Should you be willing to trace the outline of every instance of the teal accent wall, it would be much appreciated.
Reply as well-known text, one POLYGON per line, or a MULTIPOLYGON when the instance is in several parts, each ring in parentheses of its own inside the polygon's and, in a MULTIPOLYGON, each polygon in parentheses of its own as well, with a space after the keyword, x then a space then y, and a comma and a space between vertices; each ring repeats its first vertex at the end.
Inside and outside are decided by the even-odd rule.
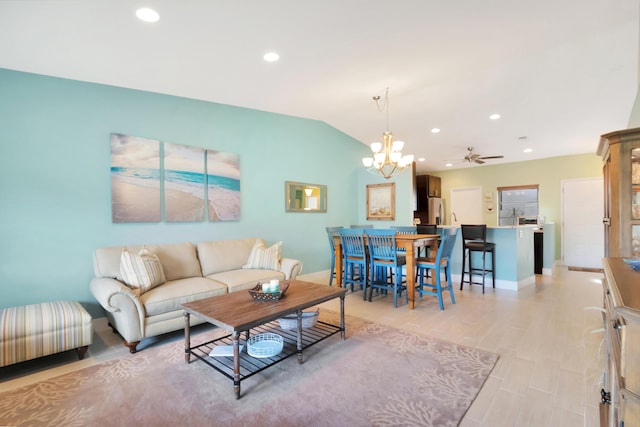
MULTIPOLYGON (((219 240, 258 236, 270 243, 283 240, 283 256, 302 259, 305 274, 329 269, 330 257, 325 227, 365 222, 364 204, 366 183, 385 181, 362 170, 361 160, 369 151, 365 145, 323 122, 178 97, 0 69, 0 284, 0 308, 60 299, 76 300, 85 304, 95 317, 103 315, 89 291, 89 282, 93 275, 92 255, 95 248, 113 245, 219 240), (242 206, 241 220, 234 222, 115 224, 111 223, 110 156, 109 136, 113 132, 120 133, 210 149, 233 152, 240 154, 242 206), (284 193, 286 180, 328 185, 328 213, 285 213, 284 193)), ((404 206, 411 200, 411 175, 404 172, 396 189, 397 201, 404 206)), ((411 221, 411 210, 397 214, 404 224, 411 221)), ((390 226, 389 221, 376 226, 390 226)))

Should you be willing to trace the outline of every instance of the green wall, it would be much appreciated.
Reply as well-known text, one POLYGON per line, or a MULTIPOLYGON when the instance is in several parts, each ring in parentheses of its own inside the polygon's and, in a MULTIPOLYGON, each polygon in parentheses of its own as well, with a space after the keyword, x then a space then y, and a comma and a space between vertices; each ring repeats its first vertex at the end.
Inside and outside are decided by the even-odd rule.
MULTIPOLYGON (((496 165, 489 165, 431 173, 442 178, 442 192, 446 210, 445 218, 449 218, 450 192, 452 188, 482 186, 482 193, 491 192, 497 205, 497 187, 533 184, 539 184, 539 214, 545 216, 546 222, 556 222, 556 260, 561 258, 561 180, 597 177, 602 177, 602 160, 595 152, 598 146, 599 136, 595 135, 592 142, 594 154, 588 154, 557 157, 531 161, 496 165)), ((488 213, 483 209, 483 221, 490 225, 498 225, 497 209, 492 213, 488 213)))

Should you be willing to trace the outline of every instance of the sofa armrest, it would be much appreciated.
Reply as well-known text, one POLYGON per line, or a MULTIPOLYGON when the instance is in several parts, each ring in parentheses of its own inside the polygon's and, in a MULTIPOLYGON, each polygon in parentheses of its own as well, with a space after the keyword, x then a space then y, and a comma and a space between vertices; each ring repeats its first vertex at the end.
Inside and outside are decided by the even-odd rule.
POLYGON ((291 280, 295 279, 297 275, 301 273, 303 266, 302 262, 300 260, 287 258, 282 258, 281 261, 280 271, 285 274, 285 280, 291 280))
POLYGON ((111 314, 115 324, 111 325, 116 328, 126 341, 131 342, 141 341, 139 340, 144 337, 144 325, 145 311, 137 295, 129 288, 119 281, 111 278, 95 278, 91 280, 90 287, 92 293, 103 308, 111 314))

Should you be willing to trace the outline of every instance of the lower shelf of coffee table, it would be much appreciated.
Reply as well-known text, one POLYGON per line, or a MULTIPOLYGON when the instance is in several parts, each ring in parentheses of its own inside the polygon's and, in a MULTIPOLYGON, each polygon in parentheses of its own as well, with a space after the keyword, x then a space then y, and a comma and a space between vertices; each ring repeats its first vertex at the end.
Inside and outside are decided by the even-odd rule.
MULTIPOLYGON (((282 352, 272 357, 258 358, 250 356, 247 352, 246 333, 242 333, 240 337, 240 345, 245 345, 240 354, 240 381, 247 378, 289 357, 297 354, 297 330, 284 330, 280 328, 278 322, 274 321, 249 330, 249 336, 265 333, 275 333, 282 336, 284 343, 282 352)), ((189 352, 230 379, 234 380, 234 363, 233 356, 220 356, 212 357, 208 355, 216 345, 232 345, 232 338, 230 334, 225 336, 190 348, 189 352)), ((324 322, 318 321, 314 327, 302 329, 302 349, 307 348, 339 332, 341 327, 324 322)))

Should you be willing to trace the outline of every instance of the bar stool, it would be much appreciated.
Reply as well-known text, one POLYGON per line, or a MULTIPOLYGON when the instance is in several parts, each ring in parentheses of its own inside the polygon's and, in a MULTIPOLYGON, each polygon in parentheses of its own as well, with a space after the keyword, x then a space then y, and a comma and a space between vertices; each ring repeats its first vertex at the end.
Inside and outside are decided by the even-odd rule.
POLYGON ((485 291, 485 276, 490 273, 492 277, 492 284, 495 289, 495 243, 486 241, 486 232, 487 228, 486 224, 474 225, 465 225, 461 225, 462 237, 462 247, 463 251, 462 260, 462 270, 460 288, 462 291, 464 283, 482 285, 483 295, 485 291), (472 256, 474 252, 482 252, 482 268, 477 267, 473 267, 472 256), (486 269, 486 254, 491 253, 491 269, 486 269), (472 275, 482 275, 482 282, 473 282, 472 275), (468 270, 465 270, 467 257, 468 253, 468 270), (469 274, 469 280, 465 280, 465 273, 469 274))

